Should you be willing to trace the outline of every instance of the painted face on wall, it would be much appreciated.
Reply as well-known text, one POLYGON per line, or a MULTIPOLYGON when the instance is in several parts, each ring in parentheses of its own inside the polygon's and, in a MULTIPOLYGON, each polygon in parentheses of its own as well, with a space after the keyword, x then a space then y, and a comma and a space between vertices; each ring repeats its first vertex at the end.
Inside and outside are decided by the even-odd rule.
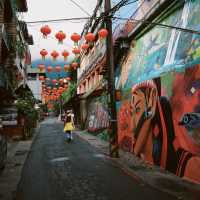
POLYGON ((140 153, 149 136, 150 133, 151 135, 151 126, 152 126, 151 122, 155 114, 157 102, 158 93, 157 92, 156 86, 153 81, 145 81, 145 82, 135 85, 132 89, 131 107, 132 111, 133 132, 134 138, 135 138, 134 151, 136 155, 140 153))

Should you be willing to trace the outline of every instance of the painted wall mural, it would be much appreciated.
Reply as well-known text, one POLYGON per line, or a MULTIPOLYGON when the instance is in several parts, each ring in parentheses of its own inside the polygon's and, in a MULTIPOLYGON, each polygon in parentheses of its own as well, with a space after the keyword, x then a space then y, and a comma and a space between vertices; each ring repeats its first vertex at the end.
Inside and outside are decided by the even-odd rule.
MULTIPOLYGON (((145 80, 149 80, 155 77, 161 76, 164 73, 174 70, 180 70, 183 68, 190 67, 200 62, 200 35, 185 32, 174 29, 169 29, 163 28, 156 26, 136 42, 135 48, 131 50, 130 54, 134 54, 134 58, 131 62, 130 66, 131 66, 128 72, 129 75, 126 81, 125 86, 130 88, 132 84, 138 83, 145 80)), ((188 0, 183 9, 177 11, 163 21, 162 20, 162 24, 167 24, 171 25, 195 30, 200 31, 200 14, 199 16, 200 2, 197 0, 188 0)), ((129 68, 128 64, 130 59, 127 59, 127 68, 129 68)), ((131 55, 127 56, 131 58, 131 55)))
POLYGON ((102 130, 108 128, 109 124, 109 117, 108 110, 106 104, 107 106, 107 100, 106 96, 99 96, 101 97, 97 97, 90 100, 88 104, 88 112, 87 117, 86 124, 88 131, 93 132, 97 132, 102 130))
MULTIPOLYGON (((120 147, 125 150, 131 152, 150 163, 161 166, 161 167, 174 173, 178 176, 187 178, 200 183, 200 81, 200 36, 189 33, 180 32, 180 31, 155 27, 136 42, 135 47, 131 47, 130 51, 122 65, 121 70, 121 75, 118 79, 118 88, 121 88, 122 94, 122 101, 117 104, 118 114, 118 139, 120 147)), ((200 1, 187 1, 183 9, 179 10, 163 21, 162 23, 170 24, 180 26, 187 28, 199 30, 198 24, 200 24, 200 16, 197 12, 200 7, 200 1)))

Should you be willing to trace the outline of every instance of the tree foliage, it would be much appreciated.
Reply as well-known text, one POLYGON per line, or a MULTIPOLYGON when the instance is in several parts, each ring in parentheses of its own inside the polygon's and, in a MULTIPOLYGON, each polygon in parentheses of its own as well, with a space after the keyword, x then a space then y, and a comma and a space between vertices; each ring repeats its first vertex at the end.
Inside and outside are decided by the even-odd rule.
POLYGON ((38 119, 38 112, 35 108, 35 99, 32 94, 31 92, 24 92, 24 93, 20 95, 17 99, 16 106, 17 107, 19 116, 23 116, 26 120, 27 124, 28 127, 32 127, 37 119, 38 119))
POLYGON ((73 96, 74 98, 75 93, 76 95, 77 84, 76 83, 72 83, 68 86, 70 87, 65 91, 67 92, 64 92, 61 96, 63 103, 64 104, 68 103, 73 96))

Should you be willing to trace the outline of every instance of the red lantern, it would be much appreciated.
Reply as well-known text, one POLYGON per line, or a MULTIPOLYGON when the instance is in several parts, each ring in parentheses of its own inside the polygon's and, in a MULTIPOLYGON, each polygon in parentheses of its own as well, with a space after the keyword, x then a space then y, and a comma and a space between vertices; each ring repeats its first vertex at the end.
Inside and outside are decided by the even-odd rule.
POLYGON ((64 88, 67 89, 68 87, 68 85, 66 84, 64 84, 64 88))
POLYGON ((92 42, 95 40, 95 35, 93 33, 89 33, 85 35, 85 37, 86 41, 91 43, 92 42))
POLYGON ((62 31, 58 31, 60 32, 56 33, 55 37, 58 39, 58 43, 62 44, 64 39, 66 38, 66 34, 62 31))
POLYGON ((39 76, 39 80, 41 81, 44 81, 44 76, 39 76))
POLYGON ((62 79, 60 79, 59 82, 61 85, 63 84, 64 80, 62 79))
POLYGON ((76 70, 78 66, 78 63, 77 62, 73 62, 71 65, 74 70, 76 70))
POLYGON ((55 71, 59 73, 61 70, 61 66, 56 66, 55 69, 55 71))
POLYGON ((74 32, 71 36, 71 40, 74 41, 74 45, 77 46, 78 45, 78 41, 82 38, 81 37, 79 34, 75 33, 74 32))
POLYGON ((80 54, 80 50, 81 49, 75 48, 71 51, 76 55, 80 54))
POLYGON ((51 32, 51 30, 48 25, 46 25, 42 27, 41 28, 40 30, 43 35, 44 38, 48 38, 47 37, 51 32))
POLYGON ((53 79, 52 82, 54 85, 58 82, 57 81, 56 79, 53 79))
POLYGON ((68 65, 64 65, 64 70, 65 72, 70 71, 70 66, 68 65))
POLYGON ((71 77, 66 77, 67 82, 68 81, 71 81, 71 77))
POLYGON ((57 99, 55 95, 53 95, 52 98, 52 100, 56 101, 55 100, 57 99))
POLYGON ((86 43, 85 43, 80 47, 84 50, 87 50, 89 47, 90 46, 86 43))
POLYGON ((56 60, 59 55, 59 53, 58 52, 54 50, 51 54, 52 57, 54 61, 56 60))
POLYGON ((48 65, 47 70, 49 73, 52 72, 53 69, 50 65, 49 67, 48 65))
POLYGON ((62 52, 62 56, 64 57, 64 61, 66 61, 68 56, 69 56, 69 52, 65 50, 62 52))
POLYGON ((45 58, 47 54, 48 56, 48 52, 44 49, 43 48, 40 52, 40 56, 41 54, 43 61, 45 58))
POLYGON ((98 32, 98 34, 101 40, 102 39, 103 39, 107 37, 108 35, 108 30, 104 28, 102 29, 98 32))
POLYGON ((58 90, 58 93, 61 95, 63 93, 63 89, 62 88, 58 90))
POLYGON ((38 67, 39 70, 42 71, 45 69, 45 65, 43 64, 39 64, 38 67))

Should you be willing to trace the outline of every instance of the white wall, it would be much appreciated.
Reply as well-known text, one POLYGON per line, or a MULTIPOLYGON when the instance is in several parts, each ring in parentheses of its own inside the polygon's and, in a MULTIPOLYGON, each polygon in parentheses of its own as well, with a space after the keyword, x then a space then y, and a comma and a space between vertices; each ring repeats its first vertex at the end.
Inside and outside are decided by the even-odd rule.
POLYGON ((27 83, 29 87, 33 93, 34 97, 39 100, 41 100, 41 83, 38 79, 36 80, 28 80, 27 83))

